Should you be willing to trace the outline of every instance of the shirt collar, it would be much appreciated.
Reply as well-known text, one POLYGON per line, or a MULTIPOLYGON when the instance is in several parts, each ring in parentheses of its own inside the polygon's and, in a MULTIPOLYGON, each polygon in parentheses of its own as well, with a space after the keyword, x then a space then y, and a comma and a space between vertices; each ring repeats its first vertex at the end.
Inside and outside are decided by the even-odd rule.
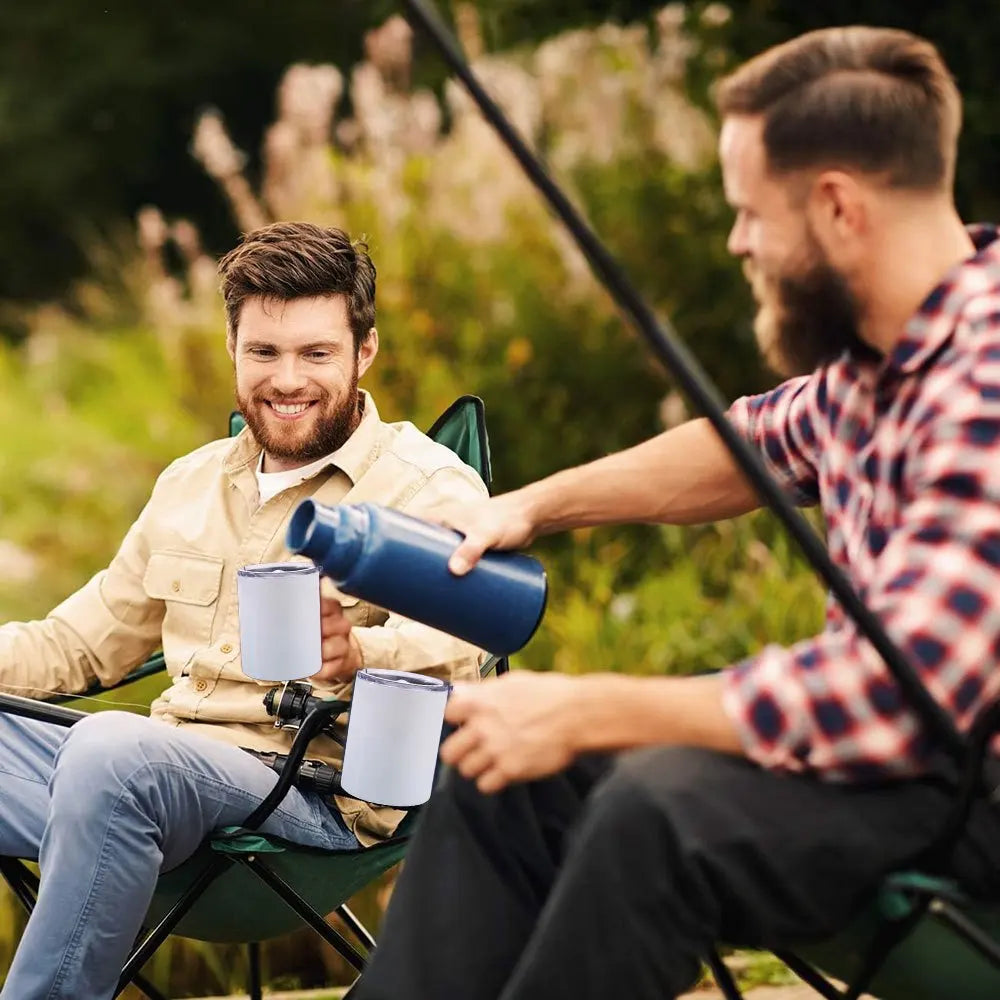
MULTIPOLYGON (((339 449, 330 455, 328 465, 334 465, 347 475, 355 485, 377 456, 381 421, 375 404, 369 393, 360 389, 361 407, 361 419, 355 431, 339 449)), ((245 427, 234 439, 232 446, 226 454, 223 465, 226 474, 232 475, 248 467, 254 467, 259 460, 262 449, 251 433, 249 427, 245 427)))
POLYGON ((953 334, 957 317, 965 304, 970 298, 986 289, 1000 284, 1000 231, 993 225, 980 224, 966 227, 976 249, 974 255, 954 266, 926 298, 906 325, 902 336, 886 359, 886 365, 904 373, 912 373, 928 362, 953 334))

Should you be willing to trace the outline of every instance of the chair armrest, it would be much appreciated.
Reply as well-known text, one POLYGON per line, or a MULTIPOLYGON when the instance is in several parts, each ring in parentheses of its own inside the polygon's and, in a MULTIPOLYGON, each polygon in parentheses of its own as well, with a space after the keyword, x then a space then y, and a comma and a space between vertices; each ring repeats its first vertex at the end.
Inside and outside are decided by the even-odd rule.
POLYGON ((157 652, 115 684, 107 687, 97 683, 81 693, 60 694, 45 700, 55 704, 60 704, 81 697, 93 697, 105 692, 118 689, 159 673, 165 670, 165 660, 162 652, 157 652))

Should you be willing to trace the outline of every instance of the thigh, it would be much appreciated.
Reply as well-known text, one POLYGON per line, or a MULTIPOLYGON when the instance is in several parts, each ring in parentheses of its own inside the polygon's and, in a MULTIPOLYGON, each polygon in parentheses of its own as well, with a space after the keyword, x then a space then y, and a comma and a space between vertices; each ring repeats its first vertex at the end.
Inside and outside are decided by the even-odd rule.
MULTIPOLYGON (((709 898, 717 913, 719 938, 738 944, 773 946, 825 934, 841 927, 864 902, 885 874, 916 862, 939 833, 951 801, 951 787, 936 778, 862 785, 831 784, 806 776, 785 775, 760 769, 744 759, 700 750, 668 748, 625 755, 598 795, 639 796, 646 822, 658 823, 671 857, 681 866, 683 884, 709 898)), ((992 861, 983 854, 979 861, 987 867, 992 861)))
MULTIPOLYGON (((52 796, 58 786, 67 789, 69 794, 89 780, 96 810, 101 808, 102 795, 110 801, 117 799, 123 787, 142 804, 142 808, 162 833, 163 868, 175 867, 189 855, 205 835, 218 828, 241 824, 273 787, 278 777, 275 772, 242 749, 201 734, 192 734, 155 720, 119 712, 103 712, 76 725, 57 755, 52 796)), ((314 793, 292 788, 261 830, 291 841, 330 850, 356 848, 357 840, 346 827, 337 809, 314 793)))
POLYGON ((48 785, 57 751, 68 733, 67 728, 0 712, 0 855, 36 859, 48 812, 49 802, 48 785))

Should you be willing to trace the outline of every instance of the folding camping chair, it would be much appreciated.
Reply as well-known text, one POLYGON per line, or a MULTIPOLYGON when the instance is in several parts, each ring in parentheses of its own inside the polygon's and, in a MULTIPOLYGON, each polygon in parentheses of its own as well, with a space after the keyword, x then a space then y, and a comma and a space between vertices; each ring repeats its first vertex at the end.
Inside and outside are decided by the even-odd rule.
MULTIPOLYGON (((248 989, 251 1000, 262 997, 259 942, 297 929, 303 921, 314 929, 357 971, 363 970, 365 954, 374 947, 374 939, 345 903, 353 894, 398 862, 404 855, 415 814, 412 810, 391 839, 367 849, 333 853, 305 847, 260 834, 256 831, 289 790, 312 737, 344 710, 347 703, 328 699, 304 718, 275 788, 240 827, 219 831, 181 866, 161 875, 147 917, 146 926, 122 972, 118 992, 133 982, 152 1000, 165 1000, 164 994, 140 974, 143 966, 169 934, 220 943, 242 943, 248 945, 248 989), (352 944, 322 916, 335 911, 357 941, 352 944), (287 905, 275 906, 274 894, 287 905)), ((492 472, 483 401, 467 394, 456 400, 433 424, 428 436, 451 449, 478 473, 489 488, 492 472)), ((30 914, 37 894, 38 878, 20 859, 0 858, 0 873, 30 914)), ((5 704, 16 703, 19 713, 71 725, 84 715, 80 711, 4 696, 5 704)), ((164 670, 163 656, 159 653, 126 677, 123 686, 164 670)), ((482 674, 506 672, 506 658, 489 657, 481 668, 482 674)), ((230 435, 235 435, 244 427, 241 414, 230 416, 230 435)))
MULTIPOLYGON (((866 992, 884 1000, 996 1000, 1000 995, 1000 900, 973 900, 953 881, 938 872, 962 834, 977 797, 988 793, 990 802, 1000 809, 997 793, 1000 775, 991 772, 990 741, 1000 728, 1000 700, 983 707, 969 732, 968 750, 958 794, 950 815, 942 818, 942 834, 925 859, 923 869, 893 873, 878 887, 868 905, 849 926, 827 940, 776 953, 778 958, 826 1000, 855 1000, 866 992), (834 984, 824 972, 847 984, 844 989, 834 984)), ((740 1000, 741 994, 717 953, 708 956, 714 978, 728 1000, 740 1000)))

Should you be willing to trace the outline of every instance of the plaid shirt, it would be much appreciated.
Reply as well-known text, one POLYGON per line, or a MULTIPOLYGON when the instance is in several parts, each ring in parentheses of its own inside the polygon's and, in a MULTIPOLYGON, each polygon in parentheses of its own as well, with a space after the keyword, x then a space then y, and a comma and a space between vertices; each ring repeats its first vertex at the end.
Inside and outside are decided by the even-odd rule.
MULTIPOLYGON (((843 357, 809 376, 790 380, 768 393, 736 401, 728 415, 800 505, 820 504, 827 523, 829 553, 960 728, 967 729, 978 709, 1000 691, 1000 231, 983 226, 970 229, 978 253, 952 270, 908 322, 891 355, 879 361, 843 357)), ((829 600, 824 632, 789 648, 770 646, 726 672, 723 704, 738 727, 747 755, 768 768, 818 772, 835 781, 913 775, 923 770, 929 746, 918 718, 905 704, 885 665, 836 602, 829 600)))

